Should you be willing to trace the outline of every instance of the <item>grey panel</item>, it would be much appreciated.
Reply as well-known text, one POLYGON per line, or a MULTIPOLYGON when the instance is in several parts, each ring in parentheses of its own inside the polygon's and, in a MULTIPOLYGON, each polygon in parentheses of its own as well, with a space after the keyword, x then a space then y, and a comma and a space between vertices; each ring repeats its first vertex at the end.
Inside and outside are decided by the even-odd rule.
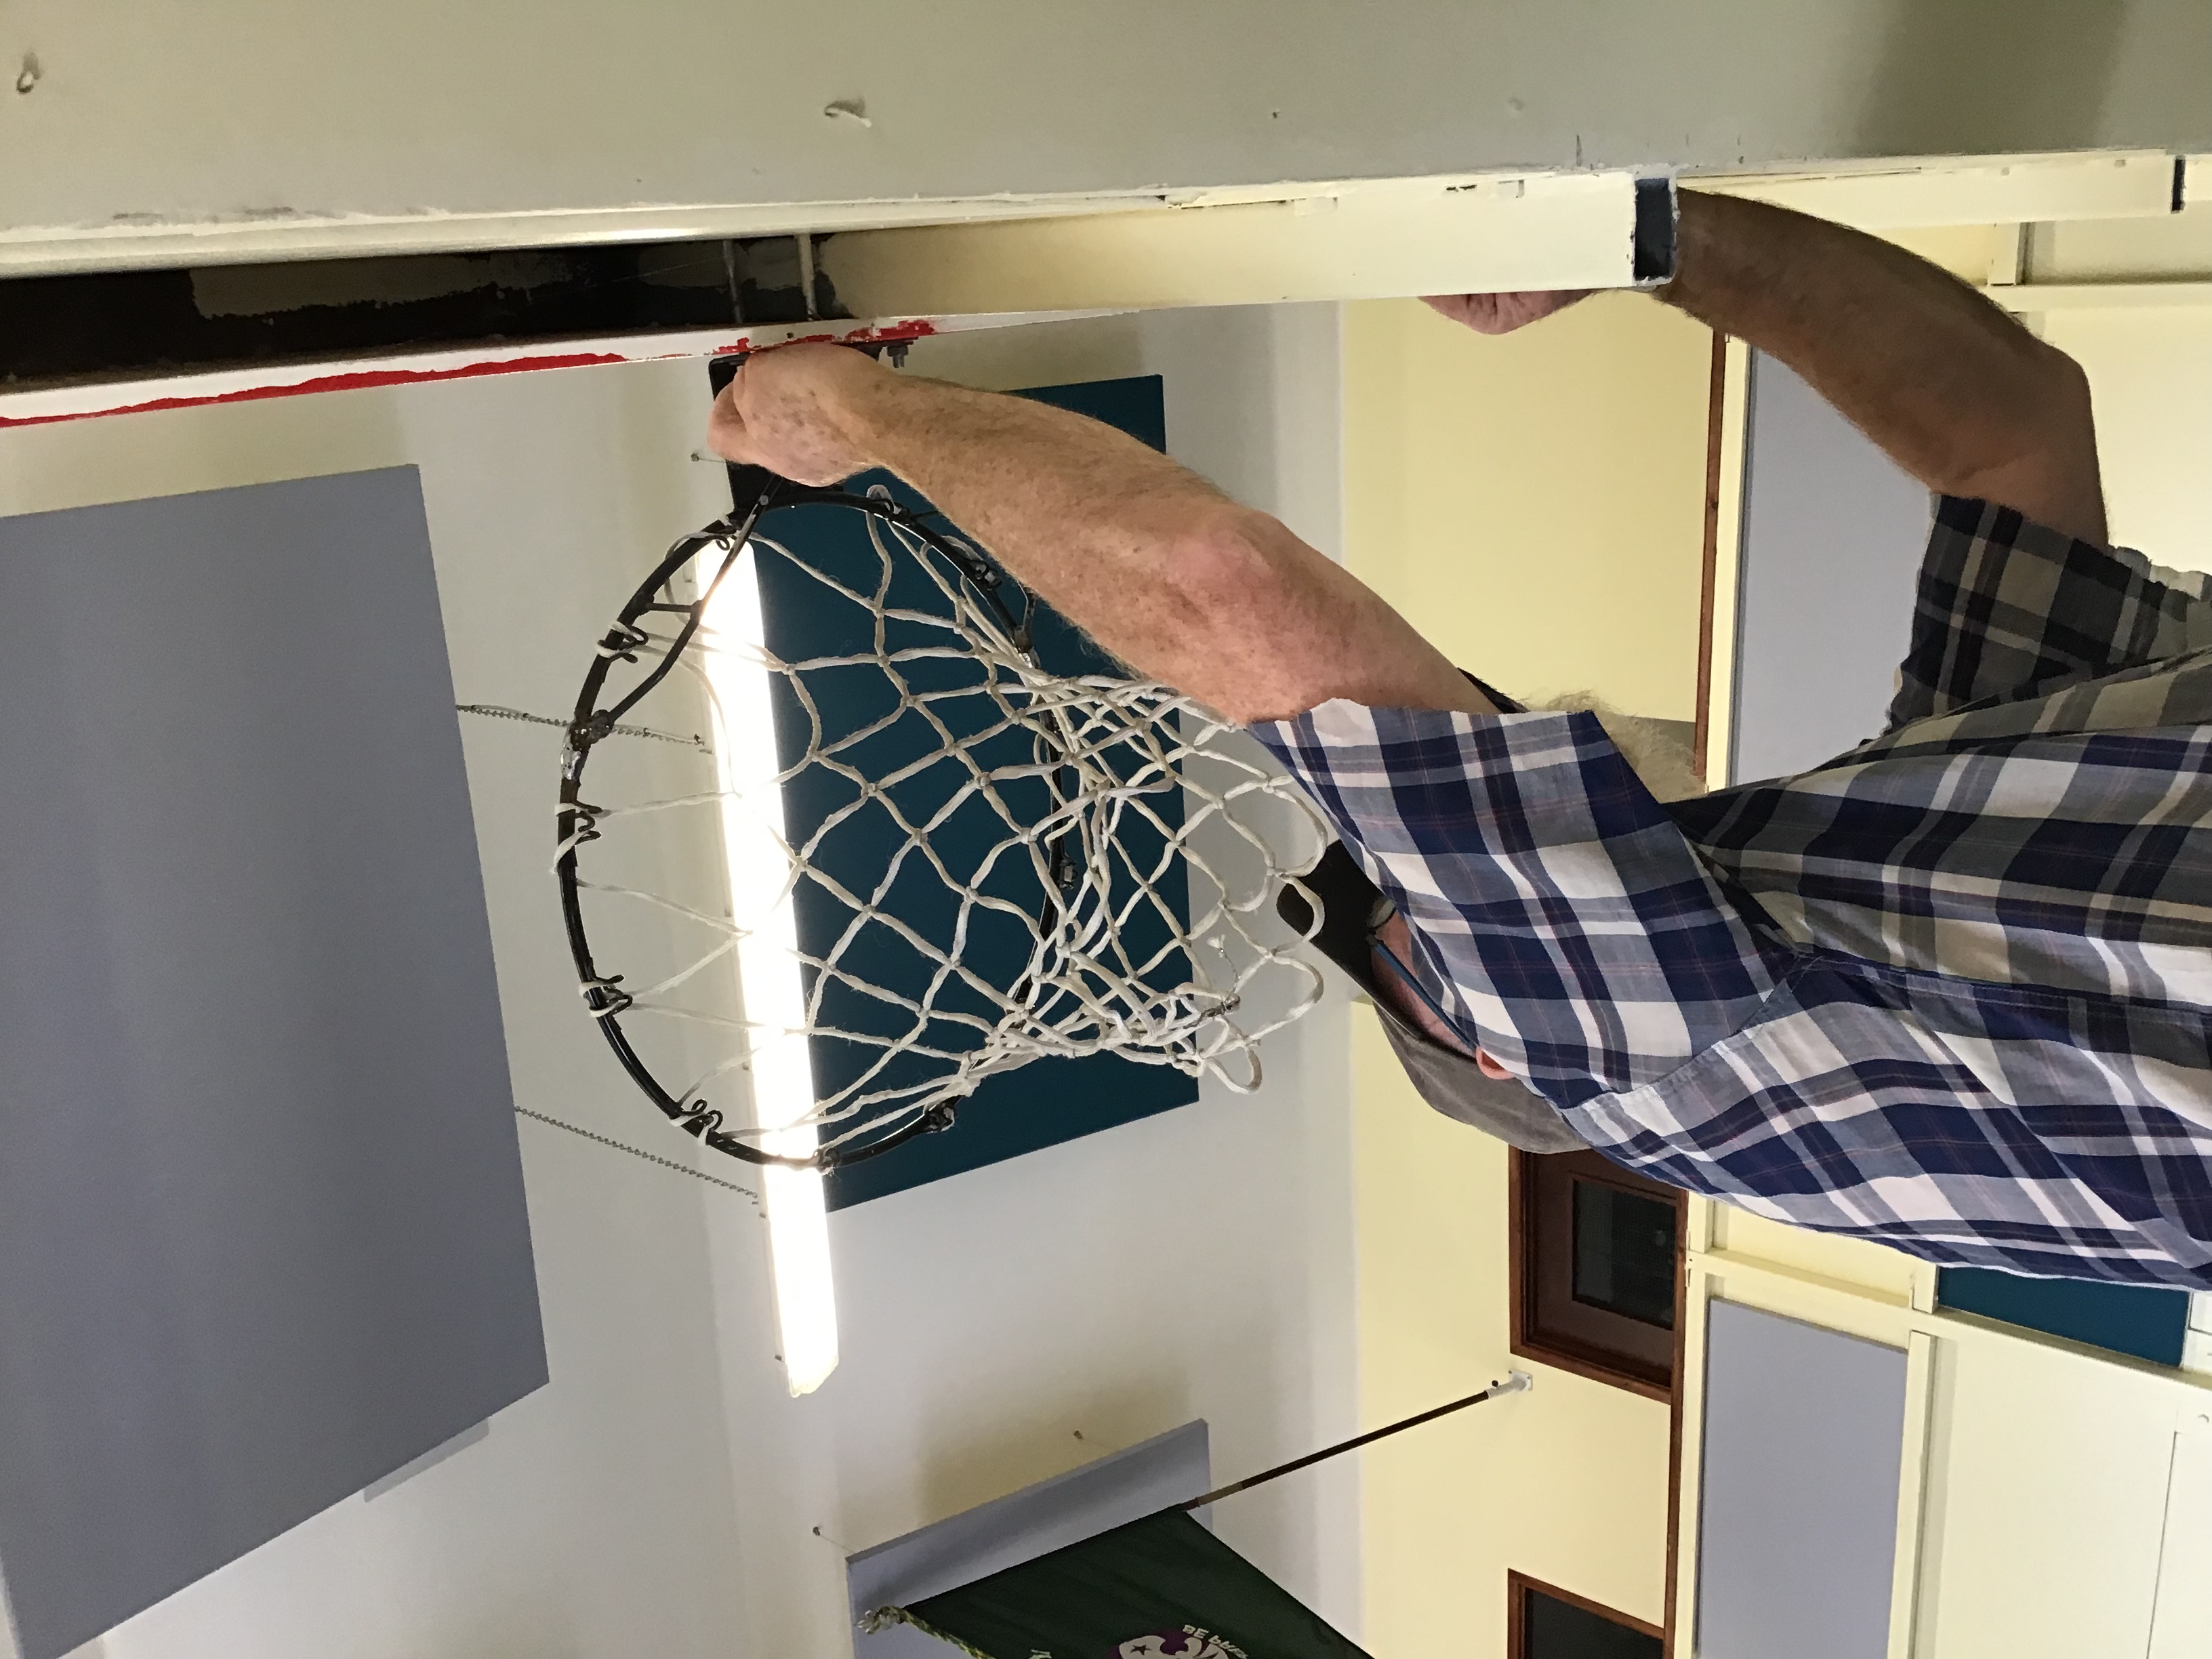
POLYGON ((0 520, 0 1564, 26 1659, 60 1654, 456 1435, 545 1381, 545 1364, 488 923, 419 484, 409 468, 0 520))
POLYGON ((1718 1299, 1709 1304, 1696 1640, 1699 1659, 1881 1659, 1886 1653, 1903 1443, 1906 1355, 1902 1352, 1718 1299))
POLYGON ((1909 637, 1917 575, 1927 541, 1931 508, 1928 494, 1784 365, 1754 353, 1746 462, 1732 777, 1745 781, 1795 773, 1826 761, 1879 733, 1909 637))
MULTIPOLYGON (((848 1558, 848 1589, 854 1619, 878 1606, 902 1604, 957 1587, 1199 1496, 1211 1486, 1208 1425, 1201 1419, 848 1558)), ((933 1638, 905 1625, 871 1634, 855 1632, 855 1659, 945 1659, 951 1650, 933 1638)))

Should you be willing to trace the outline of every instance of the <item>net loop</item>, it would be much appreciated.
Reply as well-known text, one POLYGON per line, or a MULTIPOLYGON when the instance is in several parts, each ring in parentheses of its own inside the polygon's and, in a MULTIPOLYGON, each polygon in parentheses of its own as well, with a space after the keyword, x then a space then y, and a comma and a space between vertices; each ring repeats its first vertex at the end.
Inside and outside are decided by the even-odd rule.
POLYGON ((635 1005, 635 1000, 629 993, 619 988, 623 975, 616 975, 605 978, 586 980, 579 988, 588 1008, 595 1019, 603 1019, 626 1012, 635 1005))
POLYGON ((611 628, 598 646, 599 656, 634 664, 638 660, 636 653, 649 644, 651 636, 631 623, 621 623, 611 628))
MULTIPOLYGON (((564 808, 565 831, 556 847, 556 866, 571 859, 578 848, 600 838, 599 822, 605 810, 580 801, 574 801, 564 808)), ((570 769, 564 769, 564 776, 574 776, 570 769)), ((582 751, 574 750, 580 758, 582 751)))
POLYGON ((708 1140, 720 1136, 723 1120, 720 1111, 695 1105, 677 1120, 678 1127, 685 1133, 702 1140, 708 1140))

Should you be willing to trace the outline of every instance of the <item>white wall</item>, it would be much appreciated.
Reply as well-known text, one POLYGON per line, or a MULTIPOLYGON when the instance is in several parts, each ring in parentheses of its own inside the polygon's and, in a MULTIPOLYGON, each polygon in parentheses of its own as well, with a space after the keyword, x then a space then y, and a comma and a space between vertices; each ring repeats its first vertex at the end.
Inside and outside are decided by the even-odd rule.
MULTIPOLYGON (((1348 1080, 1342 1007, 1327 1007, 1273 1046, 1267 1091, 1199 1105, 837 1215, 846 1364, 817 1396, 789 1401, 774 1355, 761 1225, 744 1200, 526 1121, 520 1125, 553 1383, 495 1419, 489 1437, 376 1500, 344 1503, 122 1626, 88 1650, 110 1659, 375 1659, 465 1654, 549 1659, 835 1655, 845 1650, 842 1554, 1188 1419, 1208 1417, 1224 1474, 1244 1474, 1351 1431, 1353 1406, 1348 1080)), ((596 369, 133 416, 0 434, 0 514, 409 462, 421 466, 460 697, 557 711, 613 605, 671 538, 727 507, 720 470, 688 462, 706 405, 698 363, 596 369)), ((985 347, 1010 380, 1167 370, 1170 434, 1232 489, 1284 510, 1323 544, 1334 544, 1335 319, 1328 308, 1296 314, 1197 316, 1038 337, 1031 362, 1010 336, 985 347)), ((474 721, 465 733, 518 1101, 676 1157, 683 1145, 629 1089, 578 1010, 548 873, 557 733, 474 721)), ((1339 1470, 1222 1506, 1221 1533, 1346 1625, 1358 1626, 1357 1496, 1339 1470)))
POLYGON ((1726 169, 1796 160, 2139 145, 2212 148, 2212 41, 2199 1, 1843 0, 1815 8, 1714 0, 1651 6, 1604 0, 1389 0, 1356 7, 1312 0, 1068 6, 953 0, 924 12, 887 0, 806 5, 645 0, 620 7, 403 0, 356 9, 256 0, 88 7, 64 0, 16 0, 0 17, 0 65, 11 82, 34 56, 31 89, 0 99, 0 243, 257 224, 299 246, 380 235, 371 221, 400 222, 446 246, 547 234, 544 224, 436 225, 441 217, 674 209, 638 220, 641 234, 825 222, 817 216, 744 213, 759 204, 966 199, 1486 170, 1662 163, 1726 169), (824 115, 835 100, 864 102, 869 126, 824 115))
POLYGON ((2081 1656, 2199 1655, 2212 1648, 2212 1605, 2200 1593, 2212 1548, 2212 1510, 2197 1475, 2212 1411, 2201 1378, 1934 1306, 1935 1267, 1868 1241, 1808 1232, 1693 1198, 1689 1231, 1691 1344, 1679 1609, 1694 1607, 1698 1540, 1703 1309, 1709 1294, 1923 1354, 1908 1364, 1905 1457, 1900 1473, 1901 1620, 1922 1659, 2081 1659, 2081 1656))

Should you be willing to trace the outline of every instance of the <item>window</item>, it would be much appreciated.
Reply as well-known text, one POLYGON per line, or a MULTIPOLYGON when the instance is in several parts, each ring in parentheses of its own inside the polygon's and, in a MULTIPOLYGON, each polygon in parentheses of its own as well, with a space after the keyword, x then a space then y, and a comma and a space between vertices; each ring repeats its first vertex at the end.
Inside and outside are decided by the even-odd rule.
POLYGON ((1613 1164, 1594 1151, 1549 1155, 1515 1152, 1510 1191, 1513 1291, 1511 1352, 1664 1400, 1672 1395, 1680 1282, 1683 1194, 1613 1164))
POLYGON ((1665 1638, 1662 1629, 1516 1572, 1508 1572, 1508 1659, 1664 1659, 1665 1638))

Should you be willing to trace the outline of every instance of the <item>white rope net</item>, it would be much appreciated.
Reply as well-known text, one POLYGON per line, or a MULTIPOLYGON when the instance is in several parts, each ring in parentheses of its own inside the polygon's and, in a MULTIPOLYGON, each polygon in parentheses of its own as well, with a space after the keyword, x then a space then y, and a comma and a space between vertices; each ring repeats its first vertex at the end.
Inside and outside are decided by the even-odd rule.
POLYGON ((670 579, 665 601, 601 647, 614 670, 598 706, 607 709, 675 654, 674 668, 629 715, 658 735, 705 725, 713 752, 679 744, 594 744, 582 816, 566 820, 603 989, 602 1006, 687 1113, 773 1152, 837 1154, 937 1114, 990 1078, 1043 1058, 1116 1054, 1249 1092, 1261 1080, 1258 1044, 1317 1001, 1322 980, 1275 911, 1276 893, 1314 866, 1329 838, 1311 806, 1255 742, 1173 689, 1099 672, 1062 677, 1040 667, 1026 623, 908 522, 846 507, 814 505, 769 516, 744 544, 725 533, 670 579), (711 595, 688 643, 681 630, 696 592, 711 595), (838 521, 825 553, 820 514, 838 521))

